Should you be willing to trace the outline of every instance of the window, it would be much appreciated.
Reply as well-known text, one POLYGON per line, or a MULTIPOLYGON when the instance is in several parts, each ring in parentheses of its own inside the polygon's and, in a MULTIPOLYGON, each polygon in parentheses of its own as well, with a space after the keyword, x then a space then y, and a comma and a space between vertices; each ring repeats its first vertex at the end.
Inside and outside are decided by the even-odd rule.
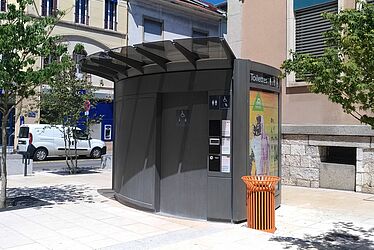
POLYGON ((20 127, 19 134, 19 138, 29 138, 29 127, 20 127))
POLYGON ((43 66, 42 64, 43 68, 44 68, 50 64, 54 61, 53 56, 47 56, 49 57, 44 57, 43 60, 43 66))
POLYGON ((208 32, 196 30, 193 29, 192 34, 192 38, 204 38, 208 37, 208 32))
POLYGON ((144 18, 144 24, 143 22, 144 28, 144 34, 143 38, 144 42, 151 42, 163 40, 162 36, 163 24, 161 21, 151 20, 153 19, 144 18))
POLYGON ((42 0, 42 16, 52 16, 57 8, 57 0, 42 0))
POLYGON ((327 12, 333 12, 337 13, 338 9, 338 5, 337 1, 320 1, 321 2, 327 2, 325 3, 309 6, 303 6, 309 2, 305 1, 295 1, 295 6, 296 32, 295 36, 296 52, 303 53, 307 53, 316 56, 323 54, 325 46, 325 39, 323 34, 331 28, 330 22, 322 17, 321 14, 327 12))
POLYGON ((89 137, 84 131, 80 130, 73 130, 73 135, 74 139, 81 140, 88 140, 89 138, 89 137))
POLYGON ((84 50, 78 52, 74 50, 73 53, 73 59, 76 64, 76 75, 77 79, 83 79, 83 75, 84 76, 81 70, 81 68, 79 62, 81 60, 87 56, 87 52, 84 50))
POLYGON ((5 12, 6 10, 6 0, 1 0, 0 5, 0 11, 5 12))
POLYGON ((44 68, 48 66, 50 64, 54 62, 56 62, 60 60, 60 58, 56 56, 56 55, 52 53, 53 54, 51 54, 48 56, 42 58, 42 68, 44 68))
POLYGON ((89 8, 88 1, 90 0, 76 0, 75 3, 75 23, 86 24, 88 24, 88 6, 89 8))
POLYGON ((105 0, 105 2, 104 27, 105 29, 116 30, 117 30, 117 0, 105 0))

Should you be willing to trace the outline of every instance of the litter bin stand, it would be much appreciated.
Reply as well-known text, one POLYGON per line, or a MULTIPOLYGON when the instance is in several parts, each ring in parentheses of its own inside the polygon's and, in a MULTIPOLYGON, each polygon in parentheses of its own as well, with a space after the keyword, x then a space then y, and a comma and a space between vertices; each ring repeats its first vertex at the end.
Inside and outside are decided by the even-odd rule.
POLYGON ((250 228, 267 232, 274 233, 276 229, 275 226, 275 187, 278 182, 280 178, 276 176, 244 176, 240 179, 242 179, 246 185, 247 191, 246 199, 247 213, 247 224, 249 228, 250 228))

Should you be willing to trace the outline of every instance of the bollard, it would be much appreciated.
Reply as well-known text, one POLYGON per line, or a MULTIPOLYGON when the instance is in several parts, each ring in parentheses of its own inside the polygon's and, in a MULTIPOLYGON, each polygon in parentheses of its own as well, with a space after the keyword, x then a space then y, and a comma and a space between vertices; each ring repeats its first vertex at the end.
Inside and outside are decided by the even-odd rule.
POLYGON ((275 224, 275 187, 278 182, 280 178, 276 176, 244 176, 240 179, 242 179, 246 185, 247 191, 246 199, 247 211, 247 223, 248 227, 254 229, 272 233, 274 233, 276 229, 275 224))
POLYGON ((22 159, 22 163, 24 163, 24 176, 27 176, 27 167, 30 163, 30 160, 27 152, 25 153, 23 153, 22 156, 23 156, 22 159))

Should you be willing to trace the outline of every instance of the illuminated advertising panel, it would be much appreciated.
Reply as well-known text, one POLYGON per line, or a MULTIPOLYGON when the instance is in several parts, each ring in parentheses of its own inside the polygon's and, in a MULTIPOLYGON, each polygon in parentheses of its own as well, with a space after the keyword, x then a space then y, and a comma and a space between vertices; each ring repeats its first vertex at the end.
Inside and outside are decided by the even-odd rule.
POLYGON ((249 166, 251 175, 265 175, 278 176, 279 174, 278 160, 279 150, 278 142, 279 134, 278 93, 270 93, 262 91, 251 90, 249 94, 250 95, 249 130, 249 154, 250 164, 249 166))

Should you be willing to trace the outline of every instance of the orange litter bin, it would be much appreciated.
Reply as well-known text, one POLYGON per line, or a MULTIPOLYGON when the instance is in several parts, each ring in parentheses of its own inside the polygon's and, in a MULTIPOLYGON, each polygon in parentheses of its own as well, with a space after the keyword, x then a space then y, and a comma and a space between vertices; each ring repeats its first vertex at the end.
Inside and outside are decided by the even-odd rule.
POLYGON ((247 204, 247 223, 248 227, 254 229, 272 233, 274 233, 276 229, 275 226, 275 187, 278 182, 280 178, 276 176, 244 176, 240 179, 242 179, 246 185, 247 189, 246 206, 247 204))

